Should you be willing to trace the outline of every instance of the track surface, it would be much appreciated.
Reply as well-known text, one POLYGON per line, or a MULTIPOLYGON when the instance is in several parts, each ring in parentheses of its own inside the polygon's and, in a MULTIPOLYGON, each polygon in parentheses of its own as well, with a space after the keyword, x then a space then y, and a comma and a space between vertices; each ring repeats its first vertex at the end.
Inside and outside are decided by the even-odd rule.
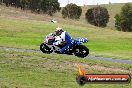
MULTIPOLYGON (((97 56, 92 56, 90 55, 86 57, 87 59, 96 60, 101 60, 106 61, 119 63, 128 64, 132 64, 132 60, 126 60, 118 59, 108 58, 97 56)), ((17 48, 16 48, 2 47, 0 47, 0 50, 15 51, 20 52, 30 52, 41 53, 44 54, 39 50, 25 49, 17 48)))

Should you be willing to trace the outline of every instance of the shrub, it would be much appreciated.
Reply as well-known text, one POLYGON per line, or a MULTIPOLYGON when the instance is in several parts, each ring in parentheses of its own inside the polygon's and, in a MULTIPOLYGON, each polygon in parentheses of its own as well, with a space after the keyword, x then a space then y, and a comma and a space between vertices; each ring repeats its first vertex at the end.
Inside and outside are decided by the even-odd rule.
POLYGON ((63 18, 77 19, 79 19, 81 15, 82 11, 82 8, 81 7, 76 5, 77 4, 71 4, 73 3, 66 5, 67 6, 63 8, 62 13, 63 18))
POLYGON ((101 27, 105 27, 107 24, 109 20, 109 15, 107 9, 103 7, 98 6, 96 7, 95 7, 88 9, 85 15, 86 19, 90 24, 101 27))
POLYGON ((132 4, 128 3, 124 5, 121 10, 120 14, 116 14, 115 17, 116 21, 115 19, 115 26, 117 29, 118 30, 126 32, 127 30, 127 32, 131 32, 132 30, 132 4))

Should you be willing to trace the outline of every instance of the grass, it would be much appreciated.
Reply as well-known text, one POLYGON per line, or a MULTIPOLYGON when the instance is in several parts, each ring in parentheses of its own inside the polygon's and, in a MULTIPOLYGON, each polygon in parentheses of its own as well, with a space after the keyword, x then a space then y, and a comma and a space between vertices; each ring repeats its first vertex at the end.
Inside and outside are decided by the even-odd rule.
MULTIPOLYGON (((94 69, 91 67, 93 62, 90 60, 82 59, 82 60, 76 57, 67 56, 57 55, 38 54, 34 53, 18 52, 8 51, 1 50, 0 53, 0 71, 0 87, 3 88, 45 88, 43 87, 50 88, 79 88, 81 87, 77 84, 75 79, 78 73, 78 71, 76 65, 76 64, 80 63, 87 69, 87 73, 91 74, 94 73, 108 74, 113 73, 127 73, 129 72, 124 72, 116 70, 116 71, 103 70, 99 69, 94 69)), ((101 87, 110 88, 131 88, 132 86, 131 82, 130 84, 92 84, 84 85, 83 88, 89 88, 87 87, 94 88, 103 88, 101 87)), ((116 67, 118 65, 117 63, 116 67)))
MULTIPOLYGON (((131 38, 132 40, 132 34, 128 32, 121 32, 108 29, 101 28, 95 29, 91 27, 87 28, 85 27, 73 26, 69 26, 61 24, 58 24, 60 25, 75 38, 78 37, 85 37, 89 39, 89 43, 86 44, 86 45, 90 50, 90 54, 93 55, 98 55, 106 57, 111 57, 125 59, 131 59, 132 57, 132 43, 131 38)), ((54 24, 40 21, 24 20, 8 19, 4 18, 0 18, 0 46, 12 47, 25 48, 35 49, 39 49, 39 45, 43 42, 43 38, 49 33, 53 32, 58 25, 54 24)))
MULTIPOLYGON (((132 33, 115 31, 112 24, 105 28, 101 28, 95 27, 86 23, 83 19, 84 19, 84 14, 79 21, 74 20, 62 19, 60 13, 58 13, 54 16, 60 22, 56 24, 49 23, 48 21, 53 18, 45 15, 37 14, 33 14, 28 11, 23 12, 19 9, 15 9, 11 7, 8 8, 0 5, 0 46, 7 47, 14 47, 19 48, 34 49, 39 50, 39 45, 43 42, 43 38, 48 34, 54 31, 57 26, 62 27, 74 37, 85 37, 89 39, 89 42, 85 44, 90 50, 90 55, 99 55, 105 57, 110 57, 123 59, 127 59, 131 60, 132 56, 132 33)), ((0 50, 0 88, 80 88, 75 79, 78 72, 76 65, 78 63, 82 64, 89 74, 94 74, 98 73, 105 74, 127 73, 131 74, 132 69, 132 65, 126 64, 115 63, 97 60, 94 61, 89 59, 82 59, 72 56, 52 54, 43 54, 28 52, 20 52, 12 51, 0 50)), ((84 88, 132 88, 132 82, 129 84, 90 84, 82 86, 84 88)), ((117 8, 114 9, 119 9, 122 5, 117 8)), ((115 7, 111 6, 111 9, 115 7)), ((112 17, 115 15, 111 15, 112 17)))

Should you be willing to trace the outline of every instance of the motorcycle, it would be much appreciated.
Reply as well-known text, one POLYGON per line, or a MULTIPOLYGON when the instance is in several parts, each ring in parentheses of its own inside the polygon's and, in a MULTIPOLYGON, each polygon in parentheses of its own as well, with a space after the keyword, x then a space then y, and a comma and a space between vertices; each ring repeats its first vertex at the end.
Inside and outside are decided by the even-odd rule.
MULTIPOLYGON (((66 54, 70 55, 74 55, 78 57, 84 58, 85 57, 89 54, 89 49, 85 46, 80 44, 85 43, 89 42, 88 41, 88 39, 86 38, 75 38, 77 39, 72 39, 72 46, 68 51, 66 54)), ((44 53, 50 54, 50 53, 54 52, 58 54, 60 54, 60 49, 64 47, 66 43, 62 43, 62 44, 57 46, 53 44, 55 41, 55 36, 52 34, 50 34, 47 36, 46 37, 44 40, 44 41, 40 46, 40 50, 44 53)))

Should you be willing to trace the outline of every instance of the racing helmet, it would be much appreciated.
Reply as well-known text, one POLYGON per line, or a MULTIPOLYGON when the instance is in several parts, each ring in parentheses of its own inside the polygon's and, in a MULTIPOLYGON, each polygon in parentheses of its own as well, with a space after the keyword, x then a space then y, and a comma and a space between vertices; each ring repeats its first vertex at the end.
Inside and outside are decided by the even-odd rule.
POLYGON ((62 28, 58 27, 57 29, 56 27, 55 35, 57 36, 61 35, 62 32, 64 32, 62 28))

